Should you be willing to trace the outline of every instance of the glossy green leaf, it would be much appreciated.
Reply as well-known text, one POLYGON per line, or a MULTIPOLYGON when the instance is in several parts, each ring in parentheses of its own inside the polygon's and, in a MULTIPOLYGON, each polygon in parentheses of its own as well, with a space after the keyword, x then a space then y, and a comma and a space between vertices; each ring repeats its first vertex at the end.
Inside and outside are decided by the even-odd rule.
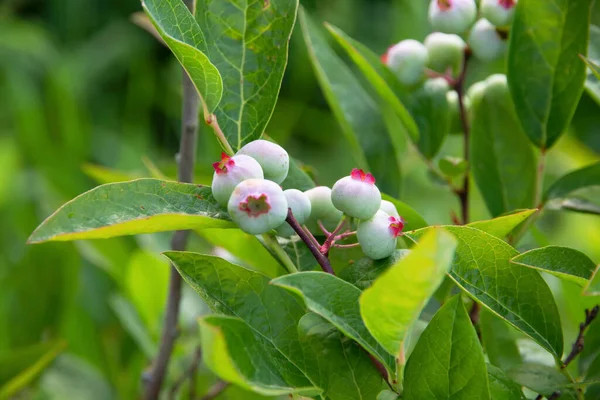
POLYGON ((553 368, 547 366, 536 364, 522 364, 508 371, 507 376, 515 382, 540 394, 547 397, 551 395, 556 391, 561 392, 560 399, 574 400, 578 398, 573 388, 569 388, 571 382, 565 375, 553 368))
POLYGON ((586 54, 588 45, 590 11, 592 2, 588 0, 526 0, 518 2, 511 30, 507 65, 509 86, 516 110, 524 130, 534 144, 541 148, 550 148, 567 128, 572 117, 582 92, 586 74, 586 68, 577 55, 586 54))
MULTIPOLYGON (((262 393, 272 393, 273 388, 282 392, 291 388, 305 392, 322 389, 325 396, 334 400, 360 397, 362 391, 375 389, 346 384, 361 378, 355 376, 367 367, 374 370, 365 354, 358 352, 347 352, 347 347, 339 345, 330 347, 326 357, 323 353, 324 349, 314 349, 314 343, 305 343, 305 332, 301 329, 302 317, 307 313, 302 300, 284 289, 269 284, 270 278, 260 273, 243 268, 217 257, 187 252, 166 252, 166 256, 170 258, 188 284, 207 302, 214 312, 221 313, 225 317, 217 316, 205 318, 202 325, 204 346, 212 352, 207 358, 207 365, 224 379, 235 379, 246 387, 262 393), (346 365, 335 374, 328 373, 341 364, 346 365)), ((380 384, 384 381, 378 376, 380 384)))
POLYGON ((377 92, 398 116, 411 139, 416 142, 419 138, 419 128, 409 112, 392 88, 400 85, 397 79, 391 71, 381 62, 380 58, 367 47, 361 43, 351 38, 338 28, 325 22, 325 26, 336 40, 348 54, 377 92))
POLYGON ((482 343, 490 363, 504 370, 508 369, 522 363, 522 359, 516 341, 517 337, 511 330, 509 326, 505 321, 486 309, 482 309, 480 313, 480 325, 482 343))
POLYGON ((600 265, 598 265, 588 284, 584 289, 583 294, 585 295, 596 296, 600 296, 600 265))
POLYGON ((482 94, 480 99, 472 104, 471 115, 471 169, 476 183, 482 195, 490 214, 495 217, 507 212, 517 209, 528 208, 533 206, 536 177, 536 161, 532 147, 522 129, 516 116, 514 107, 506 85, 496 83, 488 86, 482 94))
POLYGON ((365 324, 370 332, 391 355, 400 355, 403 341, 408 329, 418 317, 423 307, 441 283, 450 266, 456 245, 456 240, 448 233, 439 229, 433 229, 408 255, 393 265, 376 280, 371 287, 365 290, 360 298, 360 311, 365 324))
MULTIPOLYGON (((515 249, 500 239, 474 228, 463 226, 445 226, 444 228, 457 237, 458 241, 455 255, 449 275, 459 287, 481 304, 536 341, 556 358, 561 358, 563 350, 563 338, 557 306, 550 290, 546 283, 536 270, 509 263, 511 259, 519 254, 515 249)), ((418 239, 433 228, 425 228, 409 235, 418 239)))
POLYGON ((405 203, 394 198, 382 192, 382 199, 392 202, 395 206, 399 214, 403 218, 405 223, 404 230, 407 231, 413 230, 425 227, 429 225, 419 213, 418 213, 411 207, 405 203))
POLYGON ((410 253, 410 250, 404 249, 397 249, 389 257, 379 260, 374 260, 368 257, 364 257, 356 261, 342 271, 339 275, 340 278, 352 284, 361 290, 364 290, 371 286, 374 281, 385 271, 392 266, 398 263, 410 253))
POLYGON ((35 243, 50 241, 65 241, 83 239, 92 239, 184 229, 225 228, 234 226, 225 210, 219 207, 212 196, 210 188, 204 186, 152 179, 139 179, 133 181, 102 185, 82 194, 65 204, 43 222, 32 234, 28 242, 35 243))
POLYGON ((520 386, 508 378, 501 369, 489 364, 487 366, 489 385, 491 400, 524 400, 525 398, 520 386))
POLYGON ((386 366, 389 376, 395 376, 395 361, 369 332, 362 320, 359 305, 359 298, 362 292, 355 286, 335 276, 322 272, 301 272, 283 276, 271 281, 271 284, 282 287, 302 297, 310 311, 321 316, 343 332, 347 336, 357 342, 366 350, 386 366))
POLYGON ((203 49, 222 76, 224 89, 222 98, 215 112, 221 129, 235 151, 245 144, 261 137, 272 115, 279 92, 288 57, 288 44, 295 21, 299 0, 281 0, 257 1, 237 0, 231 1, 209 0, 196 0, 196 20, 204 36, 205 45, 203 49))
POLYGON ((313 180, 302 168, 300 162, 290 157, 290 164, 288 174, 286 178, 281 185, 284 190, 291 189, 297 189, 303 191, 310 189, 316 186, 313 180))
POLYGON ((311 63, 317 79, 333 114, 336 118, 351 149, 351 155, 357 167, 373 173, 381 190, 396 193, 399 187, 400 179, 398 172, 399 168, 399 155, 390 143, 383 111, 361 84, 349 68, 337 55, 328 44, 321 30, 303 9, 299 14, 299 20, 311 63))
POLYGON ((174 54, 189 76, 197 90, 205 109, 205 114, 213 113, 219 103, 223 94, 223 82, 218 69, 209 59, 206 50, 206 38, 190 12, 182 0, 143 0, 142 5, 153 24, 162 38, 174 54))
POLYGON ((574 191, 585 188, 595 186, 600 186, 600 162, 598 162, 572 172, 560 178, 549 187, 544 196, 544 201, 561 198, 564 198, 574 191))
POLYGON ((596 267, 593 261, 585 254, 577 250, 570 248, 558 246, 548 246, 546 247, 534 249, 523 253, 511 259, 511 263, 537 269, 551 274, 563 279, 577 284, 582 287, 587 285, 596 267))
POLYGON ((461 296, 456 295, 439 309, 421 336, 407 363, 404 376, 404 396, 406 400, 463 399, 467 400, 476 399, 490 399, 488 379, 483 353, 476 332, 462 303, 461 296))
POLYGON ((490 220, 485 220, 473 222, 467 225, 467 226, 478 229, 498 238, 503 239, 513 231, 517 227, 535 213, 537 212, 537 209, 531 209, 529 210, 517 211, 513 213, 504 215, 490 220))
POLYGON ((588 67, 587 72, 587 77, 585 83, 585 88, 587 92, 594 100, 598 104, 600 104, 600 31, 600 27, 591 24, 590 29, 590 36, 588 50, 588 57, 581 56, 588 67))

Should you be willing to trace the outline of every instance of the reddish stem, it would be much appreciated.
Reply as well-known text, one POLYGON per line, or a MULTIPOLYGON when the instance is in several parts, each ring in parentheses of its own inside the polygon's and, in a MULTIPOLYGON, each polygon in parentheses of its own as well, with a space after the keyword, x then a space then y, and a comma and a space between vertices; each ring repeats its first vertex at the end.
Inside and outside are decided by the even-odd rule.
POLYGON ((325 272, 330 274, 335 275, 330 263, 328 257, 321 253, 320 249, 316 246, 303 229, 293 215, 291 208, 289 208, 287 217, 286 221, 304 242, 311 252, 323 270, 325 272))

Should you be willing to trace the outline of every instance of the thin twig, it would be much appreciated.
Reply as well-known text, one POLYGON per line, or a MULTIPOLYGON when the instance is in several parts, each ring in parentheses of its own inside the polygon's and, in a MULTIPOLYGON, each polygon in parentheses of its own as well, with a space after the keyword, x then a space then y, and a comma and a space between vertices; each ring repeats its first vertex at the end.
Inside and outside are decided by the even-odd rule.
POLYGON ((210 388, 206 394, 199 399, 200 400, 212 400, 214 399, 222 393, 230 384, 230 383, 220 380, 219 380, 210 388))
POLYGON ((334 244, 336 236, 347 222, 346 218, 342 217, 341 221, 339 223, 335 229, 329 234, 324 243, 321 247, 320 249, 323 254, 327 256, 332 245, 334 244))
MULTIPOLYGON (((175 267, 171 266, 168 296, 167 301, 159 350, 157 357, 153 364, 153 367, 143 399, 150 400, 158 399, 177 335, 177 325, 179 313, 181 294, 182 279, 175 267)), ((178 180, 182 182, 193 182, 195 160, 197 142, 198 112, 199 108, 199 98, 195 88, 187 73, 183 70, 182 77, 182 87, 183 91, 182 106, 182 135, 180 144, 178 174, 178 180)), ((184 251, 190 231, 176 231, 171 242, 171 249, 178 251, 184 251)), ((192 7, 193 0, 185 0, 188 9, 192 7)))
POLYGON ((315 238, 308 228, 304 224, 302 227, 306 234, 313 244, 319 248, 321 246, 317 239, 315 238))
POLYGON ((357 243, 354 243, 350 244, 335 244, 331 247, 340 248, 352 248, 357 247, 361 244, 357 243))
POLYGON ((176 397, 179 390, 185 381, 189 379, 190 381, 190 398, 194 398, 191 393, 195 388, 195 376, 197 369, 197 367, 201 360, 202 354, 201 349, 198 345, 195 350, 191 363, 181 376, 174 382, 170 390, 169 395, 169 400, 174 400, 176 397), (194 389, 191 388, 194 387, 194 389))
POLYGON ((534 201, 534 207, 541 207, 541 200, 543 188, 543 184, 545 165, 546 156, 547 150, 543 148, 540 150, 540 154, 536 174, 536 181, 534 201))
POLYGON ((346 238, 351 236, 356 235, 357 231, 352 231, 348 232, 345 232, 341 234, 336 236, 335 239, 336 242, 340 240, 342 240, 346 238))
POLYGON ((318 220, 317 223, 322 232, 328 237, 331 235, 331 232, 328 231, 321 220, 318 220))
MULTIPOLYGON (((468 164, 470 157, 470 129, 467 112, 464 101, 464 86, 468 62, 471 53, 469 49, 465 49, 462 68, 459 76, 454 85, 454 89, 456 90, 458 99, 461 124, 463 129, 464 149, 464 159, 468 164)), ((468 172, 464 175, 462 190, 456 193, 459 197, 461 204, 462 218, 463 224, 467 224, 469 221, 469 174, 468 172)))
POLYGON ((578 336, 573 345, 570 353, 562 364, 560 369, 564 369, 584 350, 584 335, 585 331, 597 316, 600 308, 597 304, 592 310, 586 309, 585 312, 586 317, 584 321, 580 324, 578 336))
POLYGON ((329 259, 325 255, 321 253, 320 249, 316 246, 314 244, 307 234, 302 228, 298 222, 293 215, 291 208, 289 208, 287 217, 286 221, 304 242, 311 252, 323 270, 323 271, 333 275, 335 274, 332 268, 329 259))

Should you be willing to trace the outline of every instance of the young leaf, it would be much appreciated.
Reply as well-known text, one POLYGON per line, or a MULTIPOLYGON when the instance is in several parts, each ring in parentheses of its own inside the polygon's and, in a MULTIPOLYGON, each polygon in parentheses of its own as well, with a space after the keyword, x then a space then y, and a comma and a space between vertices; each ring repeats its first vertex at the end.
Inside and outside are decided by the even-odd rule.
POLYGON ((586 287, 584 289, 583 293, 584 295, 595 296, 600 296, 600 265, 598 265, 595 271, 586 287))
POLYGON ((143 0, 142 5, 153 24, 162 38, 184 68, 195 86, 202 101, 206 114, 212 113, 220 102, 223 91, 223 82, 218 69, 207 56, 206 49, 206 40, 203 33, 190 12, 182 0, 143 0))
POLYGON ((260 138, 272 115, 279 92, 288 56, 288 44, 295 21, 299 0, 239 1, 196 0, 196 20, 205 36, 204 48, 210 59, 219 70, 223 79, 225 91, 216 111, 220 127, 235 151, 247 143, 260 138))
POLYGON ((396 249, 389 257, 379 260, 374 260, 368 257, 364 257, 350 265, 339 274, 340 278, 352 284, 361 290, 364 290, 371 286, 376 279, 386 270, 397 263, 404 258, 410 253, 410 250, 404 249, 396 249))
POLYGON ((513 381, 508 378, 501 369, 489 364, 487 364, 490 394, 492 400, 525 400, 521 387, 513 381))
POLYGON ((504 215, 490 220, 485 220, 473 222, 467 225, 467 226, 478 229, 498 238, 502 239, 511 233, 514 229, 539 210, 535 209, 531 209, 529 210, 517 211, 513 213, 504 215))
POLYGON ((418 213, 411 207, 405 203, 394 198, 382 192, 382 199, 392 202, 400 215, 404 219, 405 225, 404 227, 405 231, 413 230, 425 227, 429 225, 419 213, 418 213))
POLYGON ((583 287, 587 285, 595 270, 596 266, 592 260, 582 252, 571 248, 556 246, 548 246, 542 248, 534 249, 523 253, 511 259, 511 263, 537 269, 546 272, 583 287))
POLYGON ((544 396, 549 397, 556 391, 561 392, 560 399, 574 400, 578 398, 574 389, 568 387, 571 383, 567 377, 555 369, 547 366, 535 364, 521 364, 512 369, 507 372, 508 377, 519 384, 536 392, 544 396))
POLYGON ((347 336, 357 342, 366 350, 384 364, 388 372, 388 376, 395 376, 395 364, 394 357, 387 354, 385 350, 369 332, 362 320, 358 301, 361 294, 361 290, 339 278, 323 272, 301 272, 283 276, 272 280, 271 284, 279 286, 299 295, 305 302, 309 310, 321 316, 343 332, 347 336))
POLYGON ((514 107, 505 82, 499 80, 488 84, 480 99, 472 104, 471 153, 471 169, 476 183, 481 192, 488 210, 495 217, 513 210, 531 207, 534 202, 534 197, 536 174, 536 162, 532 147, 523 131, 515 114, 514 107))
POLYGON ((598 162, 570 173, 560 178, 549 187, 544 196, 544 200, 545 202, 553 199, 564 198, 572 192, 579 189, 594 186, 600 186, 600 162, 598 162))
POLYGON ((550 2, 545 0, 527 0, 518 2, 511 30, 507 65, 509 85, 517 114, 526 133, 534 144, 543 149, 550 148, 566 129, 573 115, 582 92, 586 74, 586 66, 578 59, 578 54, 586 54, 588 43, 591 2, 587 0, 559 0, 550 2))
POLYGON ((151 179, 139 179, 133 181, 102 185, 82 194, 65 204, 43 222, 32 234, 27 243, 36 243, 48 241, 68 241, 72 240, 106 238, 117 236, 168 231, 180 229, 225 228, 235 227, 226 212, 219 207, 212 196, 210 188, 198 185, 151 179))
POLYGON ((522 363, 521 356, 516 342, 516 338, 505 321, 486 309, 482 309, 480 313, 480 324, 482 343, 488 357, 490 363, 504 370, 508 369, 522 363))
POLYGON ((408 255, 393 265, 376 280, 371 287, 365 290, 360 297, 360 311, 365 324, 370 332, 391 355, 400 355, 404 338, 408 329, 417 318, 425 304, 441 283, 450 266, 456 245, 456 240, 448 233, 439 229, 433 229, 408 255))
MULTIPOLYGON (((449 275, 459 287, 481 304, 533 339, 558 359, 562 356, 563 340, 558 310, 550 289, 536 270, 509 263, 511 259, 519 254, 515 249, 500 239, 474 228, 463 226, 447 226, 443 227, 459 239, 455 255, 449 275)), ((408 235, 419 238, 426 234, 431 228, 425 228, 408 235)))
POLYGON ((407 363, 404 375, 404 399, 409 400, 440 400, 453 399, 457 400, 490 399, 488 379, 483 353, 476 332, 464 307, 460 295, 456 295, 439 309, 421 336, 407 363))
MULTIPOLYGON (((280 388, 282 381, 288 386, 305 391, 307 379, 313 389, 319 388, 324 391, 323 395, 334 400, 357 398, 368 388, 338 383, 355 381, 355 373, 365 371, 365 365, 377 374, 365 354, 358 352, 348 352, 346 347, 340 345, 332 346, 325 357, 322 349, 315 349, 314 344, 304 341, 305 332, 298 328, 306 311, 302 301, 284 289, 269 284, 269 278, 263 274, 243 268, 217 257, 187 252, 166 252, 166 256, 171 259, 186 282, 208 303, 212 310, 230 317, 226 322, 220 317, 212 317, 204 321, 212 325, 204 327, 206 348, 214 348, 207 365, 224 379, 244 380, 244 386, 262 393, 268 393, 274 383, 280 388), (336 371, 335 376, 329 376, 330 370, 339 365, 346 366, 336 371), (252 366, 247 363, 259 360, 262 365, 252 366), (277 357, 264 357, 270 353, 277 357)), ((382 383, 382 379, 378 375, 377 380, 382 383)))

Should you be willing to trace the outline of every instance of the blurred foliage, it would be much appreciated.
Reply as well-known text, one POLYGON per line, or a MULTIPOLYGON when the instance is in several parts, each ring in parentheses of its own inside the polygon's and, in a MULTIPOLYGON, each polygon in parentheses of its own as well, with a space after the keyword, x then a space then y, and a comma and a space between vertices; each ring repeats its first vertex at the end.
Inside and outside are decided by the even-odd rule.
MULTIPOLYGON (((0 9, 0 388, 26 370, 17 398, 95 399, 136 398, 159 336, 169 263, 158 254, 168 248, 170 234, 154 234, 105 240, 25 246, 25 241, 36 226, 62 203, 100 183, 153 175, 155 165, 168 176, 174 177, 179 131, 180 69, 168 50, 129 19, 142 8, 137 0, 3 0, 0 9), (50 363, 46 370, 35 367, 50 363)), ((319 183, 330 184, 353 167, 348 145, 318 86, 297 26, 290 47, 290 58, 279 101, 266 132, 307 165, 319 183)), ((406 38, 423 39, 430 30, 426 18, 427 1, 401 0, 309 0, 301 2, 316 18, 330 22, 380 54, 391 44, 406 38)), ((549 153, 545 187, 567 172, 600 159, 600 107, 589 95, 584 94, 568 133, 549 153)), ((548 210, 521 244, 524 249, 547 244, 575 247, 600 263, 600 221, 598 217, 548 210)), ((457 210, 456 198, 446 189, 431 180, 426 167, 413 150, 407 149, 402 161, 402 200, 411 205, 432 224, 451 223, 451 210, 457 210)), ((169 388, 188 366, 197 343, 197 317, 209 310, 194 293, 185 291, 180 336, 169 373, 169 388)), ((548 277, 561 308, 566 343, 572 343, 583 309, 598 299, 581 297, 573 285, 548 277)), ((196 179, 205 184, 211 177, 211 163, 221 151, 210 130, 201 126, 196 179)), ((221 242, 217 233, 209 240, 195 235, 189 248, 230 255, 242 263, 248 250, 213 247, 221 242)), ((468 74, 471 83, 504 68, 501 62, 485 66, 475 64, 468 74)), ((460 156, 461 138, 453 134, 445 143, 439 156, 460 156)), ((197 394, 206 390, 216 379, 202 366, 197 381, 197 394)), ((489 217, 478 192, 473 194, 473 221, 489 217)), ((220 399, 256 398, 233 387, 226 390, 220 399)), ((596 6, 592 22, 600 24, 600 7, 596 6)), ((593 357, 592 349, 581 362, 582 366, 593 357)), ((270 259, 271 274, 281 273, 270 259)))

